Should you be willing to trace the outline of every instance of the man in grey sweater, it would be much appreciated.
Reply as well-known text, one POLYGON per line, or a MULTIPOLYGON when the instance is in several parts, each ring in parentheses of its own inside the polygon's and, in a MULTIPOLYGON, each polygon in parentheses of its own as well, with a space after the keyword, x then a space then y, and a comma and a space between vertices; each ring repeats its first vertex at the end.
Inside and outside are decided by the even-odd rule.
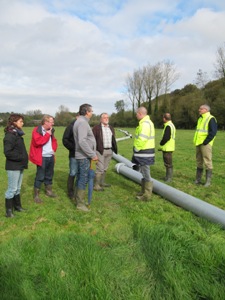
POLYGON ((77 205, 77 209, 84 211, 89 211, 88 207, 85 204, 85 192, 88 181, 88 177, 90 166, 91 160, 95 161, 99 160, 96 154, 96 141, 90 126, 89 121, 92 116, 93 112, 91 104, 82 104, 79 109, 79 117, 75 123, 73 129, 74 138, 76 147, 75 150, 75 159, 77 160, 78 168, 78 173, 76 187, 77 185, 76 199, 77 205))

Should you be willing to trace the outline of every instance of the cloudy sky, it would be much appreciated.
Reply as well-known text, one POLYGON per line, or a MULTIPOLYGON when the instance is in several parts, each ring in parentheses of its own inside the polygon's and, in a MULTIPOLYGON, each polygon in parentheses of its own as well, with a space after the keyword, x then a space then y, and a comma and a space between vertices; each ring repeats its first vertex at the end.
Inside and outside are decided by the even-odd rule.
POLYGON ((31 110, 39 109, 44 113, 55 114, 61 104, 73 112, 77 111, 80 105, 84 103, 89 103, 93 105, 94 113, 98 114, 105 110, 110 113, 115 112, 115 102, 125 98, 124 91, 125 80, 128 74, 149 63, 154 64, 163 60, 169 60, 174 63, 180 74, 180 78, 171 89, 182 88, 187 84, 194 83, 198 70, 202 69, 212 80, 217 48, 225 43, 224 31, 225 25, 225 0, 191 0, 187 1, 165 0, 29 0, 0 0, 0 112, 17 112, 24 113, 31 110))

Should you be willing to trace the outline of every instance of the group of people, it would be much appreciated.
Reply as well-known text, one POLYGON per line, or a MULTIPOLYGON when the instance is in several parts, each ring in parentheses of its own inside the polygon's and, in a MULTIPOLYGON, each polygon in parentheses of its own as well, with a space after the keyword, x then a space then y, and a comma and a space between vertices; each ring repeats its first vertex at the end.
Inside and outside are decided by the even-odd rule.
MULTIPOLYGON (((69 198, 74 201, 78 210, 85 211, 90 211, 86 201, 86 188, 88 184, 91 193, 93 189, 99 192, 103 192, 105 187, 111 187, 105 181, 106 174, 113 152, 117 154, 117 146, 114 129, 109 123, 109 117, 107 113, 100 114, 100 123, 96 125, 91 129, 89 122, 93 113, 93 107, 89 104, 82 104, 77 115, 75 120, 65 129, 62 139, 63 144, 69 151, 69 175, 67 181, 67 190, 69 198), (95 172, 93 172, 93 165, 96 165, 95 172), (94 177, 94 186, 91 185, 94 177)), ((55 155, 58 145, 57 140, 54 135, 54 118, 49 115, 44 115, 42 119, 41 124, 33 129, 29 155, 28 155, 23 138, 24 133, 22 129, 24 122, 23 116, 19 114, 11 114, 6 127, 5 126, 4 149, 6 160, 5 168, 8 176, 8 186, 5 196, 6 217, 13 217, 13 209, 21 213, 24 209, 21 203, 21 198, 20 194, 23 176, 23 172, 28 166, 28 159, 36 165, 36 173, 34 183, 34 200, 37 204, 43 202, 40 196, 41 185, 44 183, 45 189, 45 194, 50 197, 57 197, 52 188, 55 159, 55 155)), ((155 130, 154 125, 147 113, 147 109, 142 106, 137 109, 136 116, 139 122, 135 132, 132 161, 134 164, 134 169, 138 170, 143 176, 141 187, 141 191, 136 195, 137 200, 148 201, 152 198, 153 182, 151 177, 150 166, 154 164, 155 160, 155 130)), ((200 185, 203 172, 204 165, 206 169, 206 178, 205 187, 210 186, 212 174, 212 147, 217 131, 217 123, 215 117, 210 114, 210 107, 204 104, 199 107, 199 117, 194 137, 194 143, 196 147, 196 160, 197 166, 195 183, 200 185)), ((166 171, 165 182, 171 182, 173 175, 173 162, 172 155, 175 150, 175 145, 176 129, 171 119, 170 113, 165 113, 163 116, 164 127, 158 151, 162 151, 164 164, 166 171)))

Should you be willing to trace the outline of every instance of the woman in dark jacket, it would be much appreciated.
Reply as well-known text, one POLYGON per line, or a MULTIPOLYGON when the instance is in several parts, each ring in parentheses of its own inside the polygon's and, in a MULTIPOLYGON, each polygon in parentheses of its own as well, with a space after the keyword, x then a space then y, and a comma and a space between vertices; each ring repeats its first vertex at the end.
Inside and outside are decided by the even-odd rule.
POLYGON ((5 169, 6 169, 8 177, 8 188, 5 194, 6 217, 13 217, 13 209, 14 209, 20 212, 24 210, 21 205, 20 192, 22 183, 23 175, 23 170, 28 168, 28 154, 26 150, 23 138, 24 133, 22 129, 24 123, 24 119, 22 115, 16 114, 11 114, 8 120, 8 124, 4 130, 5 132, 5 136, 3 140, 4 146, 4 152, 6 159, 5 169))

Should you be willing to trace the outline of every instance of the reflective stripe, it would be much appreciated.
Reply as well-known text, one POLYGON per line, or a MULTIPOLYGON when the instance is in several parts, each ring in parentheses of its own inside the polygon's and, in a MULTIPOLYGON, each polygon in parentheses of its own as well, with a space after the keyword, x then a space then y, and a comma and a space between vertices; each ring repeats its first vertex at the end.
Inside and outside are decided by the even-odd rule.
MULTIPOLYGON (((142 134, 140 134, 139 137, 142 137, 148 140, 154 139, 156 137, 154 136, 150 136, 150 137, 146 135, 142 134)), ((138 136, 137 137, 138 139, 138 136)))
POLYGON ((134 153, 134 156, 137 157, 154 157, 155 155, 155 153, 150 154, 146 154, 134 153))

